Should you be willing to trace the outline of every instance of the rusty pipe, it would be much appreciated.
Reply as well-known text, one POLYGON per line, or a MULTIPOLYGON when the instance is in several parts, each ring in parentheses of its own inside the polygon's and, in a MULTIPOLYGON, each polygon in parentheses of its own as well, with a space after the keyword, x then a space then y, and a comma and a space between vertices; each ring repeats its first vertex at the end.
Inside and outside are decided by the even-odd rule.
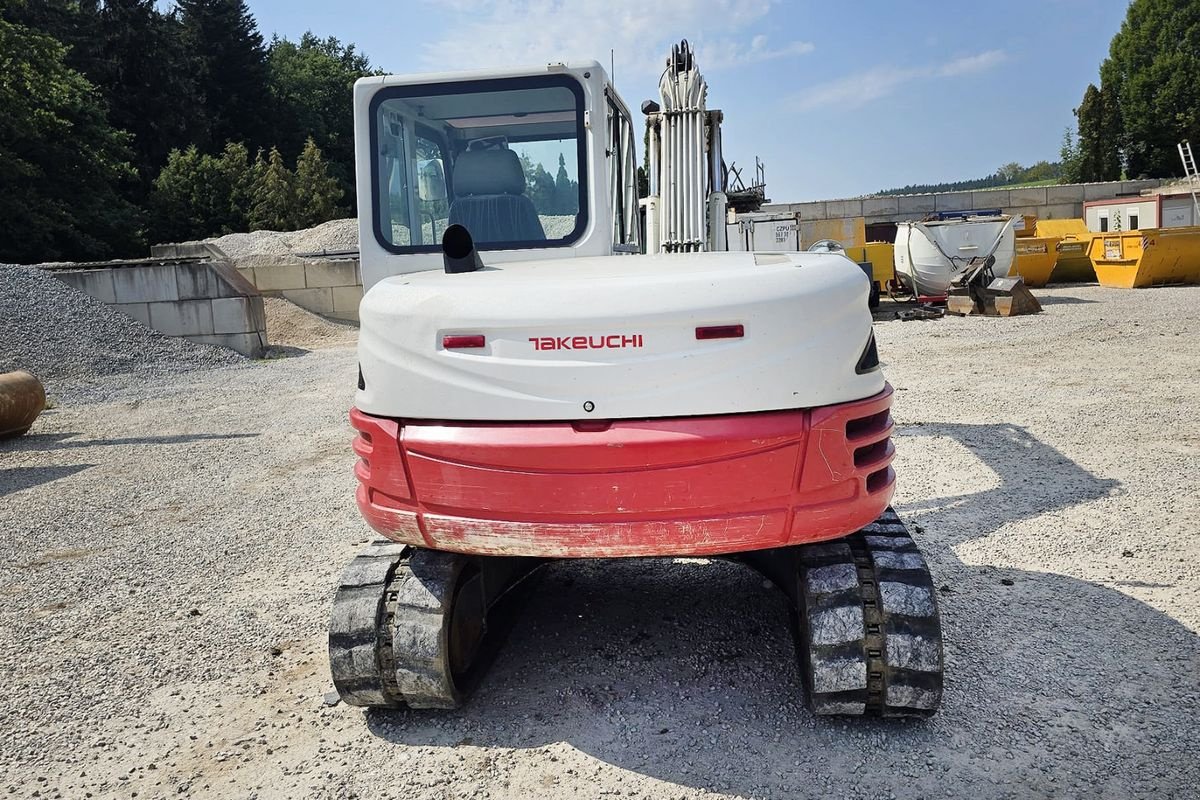
POLYGON ((0 439, 20 436, 29 430, 33 423, 45 407, 46 397, 43 385, 34 375, 22 370, 0 374, 0 439))

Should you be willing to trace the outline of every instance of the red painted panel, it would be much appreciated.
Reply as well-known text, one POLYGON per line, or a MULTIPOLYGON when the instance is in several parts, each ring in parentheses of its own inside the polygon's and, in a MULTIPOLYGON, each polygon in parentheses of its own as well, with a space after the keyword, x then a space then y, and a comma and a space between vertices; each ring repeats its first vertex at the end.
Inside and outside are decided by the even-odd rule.
POLYGON ((397 541, 463 552, 564 557, 719 554, 839 537, 870 523, 887 506, 894 489, 890 386, 883 393, 862 401, 808 410, 659 420, 570 423, 453 423, 407 422, 371 417, 353 409, 350 420, 361 435, 353 447, 361 459, 354 471, 361 484, 357 504, 372 527, 397 541), (866 479, 874 474, 871 492, 866 479))

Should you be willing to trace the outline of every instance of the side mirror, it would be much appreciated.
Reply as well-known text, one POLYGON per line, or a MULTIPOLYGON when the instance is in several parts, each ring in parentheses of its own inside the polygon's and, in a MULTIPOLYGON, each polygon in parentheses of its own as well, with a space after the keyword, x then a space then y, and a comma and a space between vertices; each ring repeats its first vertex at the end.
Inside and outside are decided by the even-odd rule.
POLYGON ((426 202, 441 201, 447 199, 447 191, 443 165, 440 158, 418 161, 418 195, 420 200, 426 202))

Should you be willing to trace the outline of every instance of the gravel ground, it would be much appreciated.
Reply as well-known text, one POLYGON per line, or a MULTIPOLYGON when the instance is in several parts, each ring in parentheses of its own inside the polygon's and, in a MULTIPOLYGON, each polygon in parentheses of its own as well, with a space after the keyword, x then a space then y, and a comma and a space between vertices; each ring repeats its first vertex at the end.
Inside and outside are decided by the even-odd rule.
POLYGON ((188 370, 243 362, 244 358, 232 350, 198 344, 160 334, 86 294, 73 289, 49 273, 32 267, 0 265, 0 372, 22 369, 34 373, 44 381, 48 393, 58 400, 78 400, 105 395, 104 379, 113 375, 126 375, 126 382, 154 382, 188 370))
POLYGON ((714 561, 562 563, 547 570, 512 637, 475 698, 458 712, 371 712, 326 705, 325 624, 338 571, 367 537, 353 504, 347 409, 355 380, 355 354, 348 347, 115 389, 103 403, 61 406, 43 416, 30 436, 0 445, 0 675, 8 692, 0 710, 0 787, 11 797, 304 797, 487 798, 620 796, 650 798, 745 797, 1195 798, 1200 659, 1199 431, 1200 332, 1195 321, 1200 287, 1124 292, 1077 285, 1038 291, 1047 311, 1038 317, 879 323, 876 335, 897 395, 898 508, 927 553, 942 593, 948 675, 943 711, 927 722, 819 721, 804 711, 782 597, 749 570, 714 561))

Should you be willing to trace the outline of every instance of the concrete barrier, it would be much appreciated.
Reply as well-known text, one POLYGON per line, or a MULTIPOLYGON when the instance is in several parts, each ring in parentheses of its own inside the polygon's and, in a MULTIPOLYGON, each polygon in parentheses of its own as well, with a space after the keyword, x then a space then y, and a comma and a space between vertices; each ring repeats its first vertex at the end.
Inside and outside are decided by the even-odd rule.
POLYGON ((775 213, 798 213, 801 221, 834 220, 861 217, 867 225, 919 219, 934 212, 994 208, 1000 208, 1007 213, 1032 213, 1044 219, 1082 218, 1084 201, 1135 195, 1142 191, 1162 185, 1159 179, 1140 180, 1036 187, 999 188, 966 191, 835 199, 797 203, 775 203, 764 205, 761 211, 775 213))
POLYGON ((260 262, 251 267, 237 268, 241 275, 265 295, 280 296, 314 313, 345 321, 358 322, 358 307, 363 295, 361 276, 357 257, 325 257, 303 258, 292 256, 285 256, 275 263, 265 265, 260 262))
POLYGON ((258 357, 267 345, 266 323, 262 297, 258 290, 237 271, 219 249, 210 245, 159 245, 151 248, 151 259, 74 264, 49 270, 57 278, 162 333, 206 344, 228 347, 250 357, 258 357))

